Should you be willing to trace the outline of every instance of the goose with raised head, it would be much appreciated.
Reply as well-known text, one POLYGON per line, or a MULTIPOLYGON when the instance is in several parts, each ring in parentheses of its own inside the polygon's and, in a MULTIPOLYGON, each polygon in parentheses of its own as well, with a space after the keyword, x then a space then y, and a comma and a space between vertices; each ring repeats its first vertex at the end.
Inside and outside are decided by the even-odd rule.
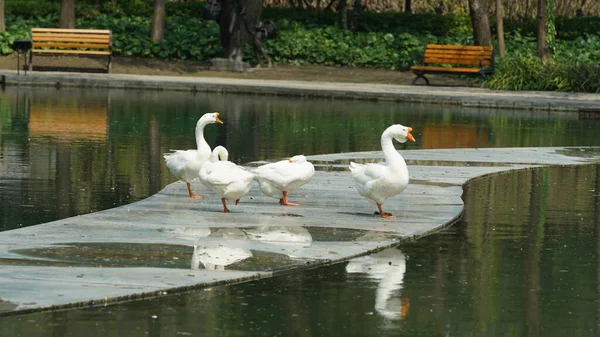
POLYGON ((414 129, 398 124, 389 126, 382 134, 381 139, 381 146, 386 160, 386 164, 373 163, 365 164, 360 164, 351 162, 349 168, 357 190, 359 194, 378 207, 379 213, 383 218, 396 218, 392 214, 386 213, 382 210, 382 206, 387 199, 403 192, 409 183, 409 175, 407 166, 405 160, 394 147, 392 140, 394 139, 402 144, 408 140, 415 141, 415 139, 411 133, 414 129))
POLYGON ((226 213, 230 212, 227 206, 227 201, 233 202, 237 205, 240 199, 249 192, 254 178, 254 174, 239 166, 234 163, 227 160, 228 155, 226 150, 223 148, 219 151, 213 151, 210 158, 201 168, 199 172, 200 181, 207 187, 211 189, 220 196, 223 207, 222 212, 226 213), (218 155, 221 159, 220 161, 216 160, 218 155))
POLYGON ((254 169, 255 179, 259 184, 261 191, 266 195, 278 199, 280 205, 295 206, 299 204, 289 202, 288 197, 288 193, 309 182, 312 178, 315 172, 313 164, 307 161, 307 158, 303 155, 296 155, 287 160, 283 160, 273 163, 265 164, 254 169))
POLYGON ((193 150, 176 150, 171 153, 164 154, 166 165, 170 172, 177 178, 186 183, 190 198, 202 198, 198 195, 195 195, 192 191, 190 182, 199 178, 199 171, 203 164, 211 156, 211 149, 204 137, 204 126, 215 123, 224 124, 219 118, 219 112, 204 114, 197 122, 195 130, 195 136, 197 145, 197 149, 193 150))

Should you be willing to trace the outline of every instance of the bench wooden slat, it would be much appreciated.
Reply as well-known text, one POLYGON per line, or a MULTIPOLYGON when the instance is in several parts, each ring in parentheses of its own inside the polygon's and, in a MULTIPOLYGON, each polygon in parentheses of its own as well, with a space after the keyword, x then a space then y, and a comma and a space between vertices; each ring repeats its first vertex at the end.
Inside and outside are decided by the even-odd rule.
POLYGON ((52 48, 56 48, 79 49, 83 48, 90 49, 108 49, 109 45, 106 43, 101 44, 95 43, 96 44, 86 43, 33 43, 31 47, 52 48))
POLYGON ((452 50, 481 50, 493 52, 493 47, 489 46, 475 46, 453 45, 446 45, 432 44, 428 44, 425 49, 430 49, 435 50, 433 49, 452 50))
POLYGON ((33 52, 37 53, 54 54, 52 53, 65 54, 79 54, 100 55, 111 55, 111 52, 107 51, 101 51, 79 50, 62 50, 56 49, 58 50, 38 49, 32 49, 33 52))
POLYGON ((31 32, 47 32, 68 33, 73 33, 94 34, 109 34, 112 32, 109 30, 87 29, 73 29, 51 28, 33 28, 32 27, 31 32))
MULTIPOLYGON (((424 61, 425 64, 438 64, 461 65, 466 65, 479 66, 480 64, 480 59, 472 59, 450 58, 426 58, 424 61)), ((487 60, 482 60, 481 65, 486 66, 490 66, 492 61, 487 60)))
POLYGON ((90 42, 94 41, 103 42, 109 42, 110 38, 107 34, 106 36, 100 35, 88 35, 90 36, 83 35, 79 36, 74 34, 72 35, 63 35, 39 34, 34 34, 32 37, 32 41, 75 41, 90 42))
POLYGON ((469 51, 447 50, 426 50, 424 56, 438 56, 436 55, 445 56, 459 56, 467 58, 467 57, 478 58, 491 57, 492 52, 469 51))
POLYGON ((440 67, 432 66, 414 66, 410 69, 417 70, 425 70, 435 72, 461 73, 471 73, 475 74, 479 73, 479 69, 477 68, 473 68, 455 67, 451 68, 447 67, 443 67, 439 66, 440 67))

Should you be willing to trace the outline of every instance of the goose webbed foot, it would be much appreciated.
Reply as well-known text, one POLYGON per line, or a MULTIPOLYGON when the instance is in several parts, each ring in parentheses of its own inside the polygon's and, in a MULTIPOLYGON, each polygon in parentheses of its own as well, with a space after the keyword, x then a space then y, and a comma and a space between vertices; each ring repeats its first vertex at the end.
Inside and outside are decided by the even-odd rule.
POLYGON ((197 199, 201 199, 202 197, 203 196, 196 195, 192 192, 191 188, 191 184, 188 182, 186 182, 189 195, 190 198, 197 199))
POLYGON ((287 191, 283 191, 283 198, 280 199, 279 204, 285 206, 299 206, 299 204, 295 203, 293 203, 289 202, 287 194, 287 191))
POLYGON ((379 210, 379 212, 374 212, 375 215, 379 215, 383 218, 388 219, 395 219, 395 216, 390 213, 387 213, 382 210, 382 207, 380 203, 377 203, 377 206, 379 210))

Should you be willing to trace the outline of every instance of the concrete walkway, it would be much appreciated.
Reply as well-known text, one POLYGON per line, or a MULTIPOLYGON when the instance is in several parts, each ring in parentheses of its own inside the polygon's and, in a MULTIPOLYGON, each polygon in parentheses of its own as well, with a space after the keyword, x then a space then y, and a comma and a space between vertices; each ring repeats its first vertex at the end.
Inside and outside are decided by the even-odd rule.
POLYGON ((369 162, 382 160, 382 152, 368 152, 310 156, 318 171, 312 181, 291 195, 289 199, 302 205, 297 207, 280 207, 276 200, 261 195, 257 186, 228 214, 214 212, 221 208, 220 199, 196 182, 194 190, 205 196, 199 200, 189 199, 184 183, 173 183, 154 196, 132 204, 104 211, 0 233, 0 316, 42 310, 103 305, 131 299, 158 296, 192 289, 247 281, 336 263, 386 248, 427 234, 445 227, 458 220, 463 210, 462 185, 473 178, 505 171, 552 165, 574 165, 600 162, 600 148, 512 148, 508 149, 462 149, 401 151, 408 162, 412 182, 404 193, 387 201, 383 209, 398 216, 393 220, 385 220, 373 215, 374 207, 358 195, 346 167, 349 161, 369 162))
POLYGON ((463 87, 410 86, 400 85, 368 84, 303 81, 252 80, 224 78, 154 76, 112 74, 94 74, 59 72, 29 72, 25 76, 23 71, 19 76, 13 70, 0 70, 0 85, 48 86, 61 87, 89 87, 127 89, 173 90, 188 91, 299 96, 348 99, 382 100, 404 102, 435 103, 460 105, 464 106, 549 111, 565 111, 600 114, 600 94, 511 91, 495 91, 486 89, 463 87))

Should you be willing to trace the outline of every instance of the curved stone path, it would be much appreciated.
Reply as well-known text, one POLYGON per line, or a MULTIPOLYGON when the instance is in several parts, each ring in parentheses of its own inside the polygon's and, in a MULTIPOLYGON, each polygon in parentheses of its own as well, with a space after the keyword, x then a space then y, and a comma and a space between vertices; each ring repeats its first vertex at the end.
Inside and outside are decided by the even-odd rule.
POLYGON ((382 152, 367 152, 309 156, 317 169, 313 180, 290 195, 290 201, 301 203, 300 207, 281 207, 276 200, 262 196, 257 186, 228 214, 214 212, 222 207, 218 197, 195 182, 194 190, 205 196, 200 200, 189 199, 184 183, 171 183, 159 193, 139 202, 108 210, 0 233, 0 316, 57 308, 102 305, 131 299, 156 296, 197 288, 240 282, 337 263, 431 233, 455 222, 463 211, 462 185, 474 178, 503 171, 553 165, 576 165, 600 162, 600 148, 516 148, 426 150, 400 151, 409 164, 411 183, 404 193, 388 200, 383 209, 398 216, 393 220, 385 220, 373 215, 374 207, 356 193, 347 167, 349 161, 370 162, 383 160, 382 152))

